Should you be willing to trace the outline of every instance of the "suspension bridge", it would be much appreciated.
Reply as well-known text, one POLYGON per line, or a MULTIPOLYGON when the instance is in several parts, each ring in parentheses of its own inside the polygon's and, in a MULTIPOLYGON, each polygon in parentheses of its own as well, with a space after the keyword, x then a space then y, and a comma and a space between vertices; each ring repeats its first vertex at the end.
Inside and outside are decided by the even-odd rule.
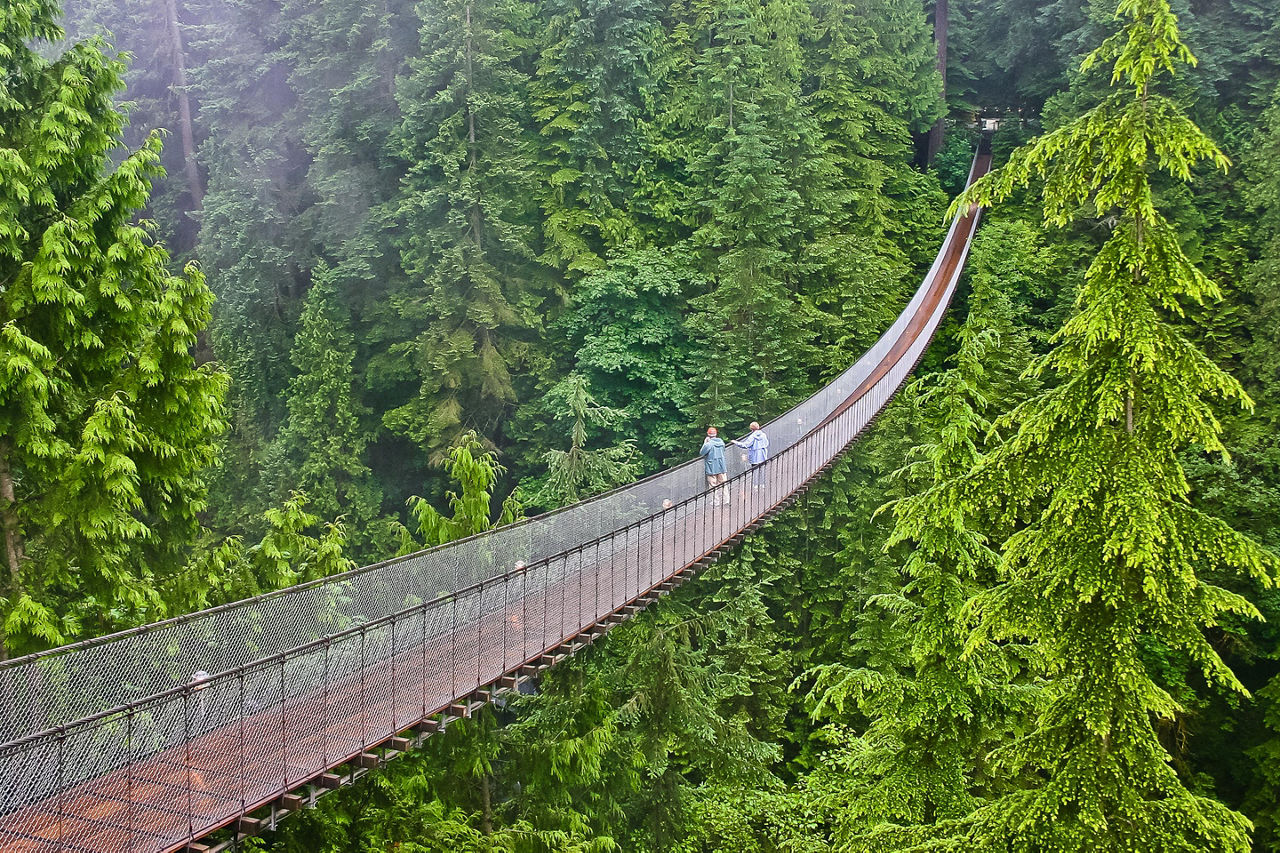
MULTIPOLYGON (((867 353, 828 385, 766 426, 775 456, 753 471, 733 453, 728 484, 708 492, 699 459, 570 507, 427 551, 262 596, 0 664, 0 852, 13 853, 160 853, 224 849, 384 763, 598 638, 712 563, 805 491, 862 433, 903 384, 929 345, 955 290, 980 215, 976 209, 954 220, 937 258, 907 307, 867 353)), ((979 151, 969 181, 990 169, 990 155, 979 151)))

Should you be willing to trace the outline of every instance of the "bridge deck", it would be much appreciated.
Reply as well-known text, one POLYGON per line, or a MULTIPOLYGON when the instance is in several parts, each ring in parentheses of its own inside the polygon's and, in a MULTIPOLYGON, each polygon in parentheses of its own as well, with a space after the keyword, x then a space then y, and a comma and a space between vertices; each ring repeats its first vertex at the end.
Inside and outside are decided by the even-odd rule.
MULTIPOLYGON (((251 664, 231 673, 5 746, 7 766, 31 792, 0 816, 0 850, 4 853, 162 853, 182 848, 385 744, 388 740, 469 700, 478 691, 536 662, 630 606, 650 602, 659 589, 781 507, 837 457, 887 403, 922 355, 953 292, 978 219, 976 210, 955 222, 906 327, 865 379, 807 436, 754 472, 742 473, 721 490, 702 494, 566 552, 394 615, 251 664), (80 763, 93 754, 102 772, 70 771, 72 754, 80 763)), ((986 173, 991 158, 980 154, 973 175, 986 173)))

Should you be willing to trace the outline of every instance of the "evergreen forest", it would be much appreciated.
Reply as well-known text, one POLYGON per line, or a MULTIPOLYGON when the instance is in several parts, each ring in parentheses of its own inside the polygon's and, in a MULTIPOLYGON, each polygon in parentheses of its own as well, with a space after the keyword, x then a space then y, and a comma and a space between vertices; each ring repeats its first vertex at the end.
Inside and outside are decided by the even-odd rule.
POLYGON ((737 437, 815 392, 867 351, 909 302, 956 215, 975 203, 985 211, 948 318, 905 388, 814 487, 726 558, 505 701, 494 703, 241 848, 282 853, 1013 851, 1280 851, 1280 0, 0 0, 0 661, 315 580, 561 508, 696 457, 707 426, 737 437), (990 145, 995 171, 965 189, 978 144, 990 145))

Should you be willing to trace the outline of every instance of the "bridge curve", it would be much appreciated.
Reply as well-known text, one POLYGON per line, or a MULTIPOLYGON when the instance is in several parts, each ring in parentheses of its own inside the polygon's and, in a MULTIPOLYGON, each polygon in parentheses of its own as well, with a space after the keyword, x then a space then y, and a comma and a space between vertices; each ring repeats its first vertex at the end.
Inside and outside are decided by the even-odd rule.
MULTIPOLYGON (((892 398, 923 355, 954 293, 980 213, 975 209, 954 220, 934 264, 903 313, 867 353, 826 387, 766 426, 776 454, 753 472, 736 458, 726 487, 706 492, 697 460, 572 507, 446 546, 234 604, 0 664, 0 850, 4 853, 153 853, 204 848, 198 840, 231 825, 250 833, 385 761, 593 640, 683 582, 790 503, 850 445, 892 398), (266 820, 248 816, 271 807, 266 820)), ((990 155, 979 151, 969 181, 990 169, 990 155)))

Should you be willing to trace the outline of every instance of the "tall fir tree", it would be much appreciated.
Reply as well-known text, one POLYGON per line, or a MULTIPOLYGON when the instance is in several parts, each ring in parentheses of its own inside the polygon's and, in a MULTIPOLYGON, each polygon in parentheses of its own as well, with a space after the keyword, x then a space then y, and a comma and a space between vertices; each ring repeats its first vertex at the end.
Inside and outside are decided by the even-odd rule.
POLYGON ((789 74, 772 66, 799 62, 784 40, 773 41, 762 9, 754 4, 732 0, 706 8, 707 47, 700 58, 697 106, 707 124, 708 148, 689 168, 703 182, 699 216, 703 223, 691 239, 702 253, 711 284, 708 292, 690 300, 694 313, 686 325, 696 347, 696 361, 689 371, 701 393, 695 415, 705 424, 722 424, 727 417, 747 418, 778 410, 799 391, 807 358, 804 305, 795 296, 796 265, 793 250, 803 203, 788 174, 783 136, 771 125, 770 107, 789 103, 789 74))
POLYGON ((296 489, 310 496, 311 511, 328 521, 344 515, 351 557, 371 562, 380 556, 372 546, 376 539, 373 523, 381 511, 381 491, 364 459, 370 439, 369 413, 359 399, 353 367, 355 341, 348 312, 343 308, 329 268, 318 266, 312 288, 308 295, 290 356, 297 373, 288 386, 288 419, 275 445, 276 465, 277 502, 296 489))
POLYGON ((631 438, 616 440, 594 448, 588 446, 595 432, 616 430, 626 415, 625 411, 599 405, 592 394, 588 380, 580 374, 573 373, 550 390, 546 404, 554 409, 553 422, 563 429, 567 422, 569 438, 569 449, 553 449, 546 452, 547 479, 537 494, 538 505, 552 509, 574 503, 614 487, 623 485, 639 478, 641 472, 635 440, 631 438))
POLYGON ((518 47, 528 4, 478 0, 452 0, 442 5, 420 4, 422 51, 398 90, 404 118, 401 134, 404 156, 411 165, 399 203, 399 215, 407 233, 401 255, 412 284, 388 301, 388 323, 409 339, 392 350, 406 365, 405 378, 418 382, 418 393, 384 418, 389 427, 420 444, 441 451, 470 428, 492 441, 517 400, 515 375, 525 364, 540 326, 540 286, 546 277, 536 270, 530 200, 534 190, 525 134, 528 77, 518 47))
MULTIPOLYGON (((960 347, 951 368, 921 383, 917 420, 927 437, 896 476, 905 479, 909 494, 888 505, 896 524, 884 547, 889 554, 907 554, 901 565, 901 589, 871 599, 866 606, 885 612, 892 628, 879 644, 905 650, 901 666, 852 669, 841 664, 818 667, 816 689, 823 705, 855 706, 870 722, 857 734, 837 728, 831 765, 808 780, 815 805, 834 818, 834 837, 843 849, 890 849, 903 845, 894 830, 964 817, 994 791, 984 757, 1014 733, 1019 713, 1028 710, 1035 694, 1017 684, 1023 665, 1017 644, 970 646, 967 600, 992 582, 999 557, 990 543, 982 508, 973 504, 964 475, 980 462, 993 402, 1019 399, 1017 383, 986 365, 999 352, 1027 355, 1026 335, 1016 324, 1012 306, 997 276, 974 275, 969 316, 959 334, 960 347)), ((1005 242, 988 243, 1002 251, 1005 242)))
POLYGON ((642 122, 653 85, 649 63, 661 34, 654 0, 553 0, 543 7, 549 23, 530 94, 540 135, 538 167, 543 176, 540 194, 547 263, 576 275, 601 267, 609 251, 638 244, 640 235, 628 203, 634 174, 643 166, 642 122))
POLYGON ((284 38, 280 3, 245 4, 228 0, 182 0, 190 22, 184 32, 192 64, 188 76, 199 105, 198 125, 204 133, 199 157, 207 177, 196 255, 217 298, 209 341, 230 376, 230 427, 212 488, 216 497, 209 522, 227 534, 266 533, 260 524, 274 497, 261 480, 262 455, 286 420, 285 396, 292 370, 288 355, 313 264, 312 247, 300 209, 308 194, 304 188, 306 153, 300 141, 296 94, 288 84, 287 66, 279 50, 284 38))
MULTIPOLYGON (((1252 339, 1243 359, 1250 390, 1259 402, 1260 428, 1244 431, 1235 459, 1243 459, 1231 474, 1246 497, 1235 510, 1246 516, 1274 550, 1280 543, 1280 440, 1276 428, 1280 415, 1280 321, 1280 86, 1259 130, 1250 158, 1252 185, 1248 200, 1256 216, 1255 227, 1263 248, 1246 279, 1253 296, 1248 325, 1252 339)), ((1273 675, 1257 695, 1262 715, 1263 738, 1248 750, 1253 767, 1245 807, 1257 825, 1256 845, 1266 851, 1280 851, 1280 675, 1273 675)), ((1280 658, 1280 645, 1271 633, 1266 651, 1273 659, 1280 658)), ((1273 592, 1267 613, 1270 617, 1278 603, 1273 592)))
POLYGON ((0 53, 7 71, 0 81, 0 512, 4 544, 4 580, 0 588, 0 655, 64 641, 83 628, 98 633, 163 613, 157 584, 183 562, 205 504, 204 470, 213 458, 216 437, 223 429, 224 377, 210 366, 196 367, 191 351, 208 320, 212 297, 196 269, 170 275, 168 255, 134 217, 147 203, 151 179, 160 173, 161 142, 156 134, 112 168, 107 155, 119 145, 126 118, 112 101, 122 84, 123 65, 106 57, 100 40, 73 43, 52 59, 32 45, 60 40, 54 3, 20 0, 0 8, 0 53))
POLYGON ((1004 543, 999 583, 974 600, 982 638, 1029 641, 1043 661, 1048 694, 1028 733, 1000 751, 1001 766, 1017 787, 980 809, 958 831, 968 845, 1005 850, 1249 850, 1248 821, 1216 800, 1191 792, 1172 766, 1155 724, 1181 713, 1154 654, 1186 662, 1215 687, 1244 690, 1204 633, 1230 614, 1256 615, 1249 601, 1203 580, 1206 572, 1232 572, 1270 583, 1275 564, 1258 545, 1191 505, 1179 454, 1189 446, 1222 452, 1213 401, 1250 405, 1241 387, 1205 357, 1170 321, 1185 301, 1213 301, 1219 290, 1187 258, 1175 230, 1156 207, 1155 174, 1185 181, 1201 160, 1225 169, 1227 159, 1160 89, 1161 78, 1194 59, 1179 38, 1176 21, 1166 0, 1122 0, 1116 13, 1122 27, 1084 60, 1082 71, 1109 64, 1113 90, 1100 104, 1015 152, 1006 166, 981 181, 960 202, 991 205, 1037 178, 1044 178, 1044 218, 1061 227, 1088 211, 1111 222, 1111 233, 1086 273, 1073 313, 1036 369, 1053 387, 1007 415, 1001 423, 1018 431, 973 475, 985 498, 1002 501, 1021 528, 1004 543))

